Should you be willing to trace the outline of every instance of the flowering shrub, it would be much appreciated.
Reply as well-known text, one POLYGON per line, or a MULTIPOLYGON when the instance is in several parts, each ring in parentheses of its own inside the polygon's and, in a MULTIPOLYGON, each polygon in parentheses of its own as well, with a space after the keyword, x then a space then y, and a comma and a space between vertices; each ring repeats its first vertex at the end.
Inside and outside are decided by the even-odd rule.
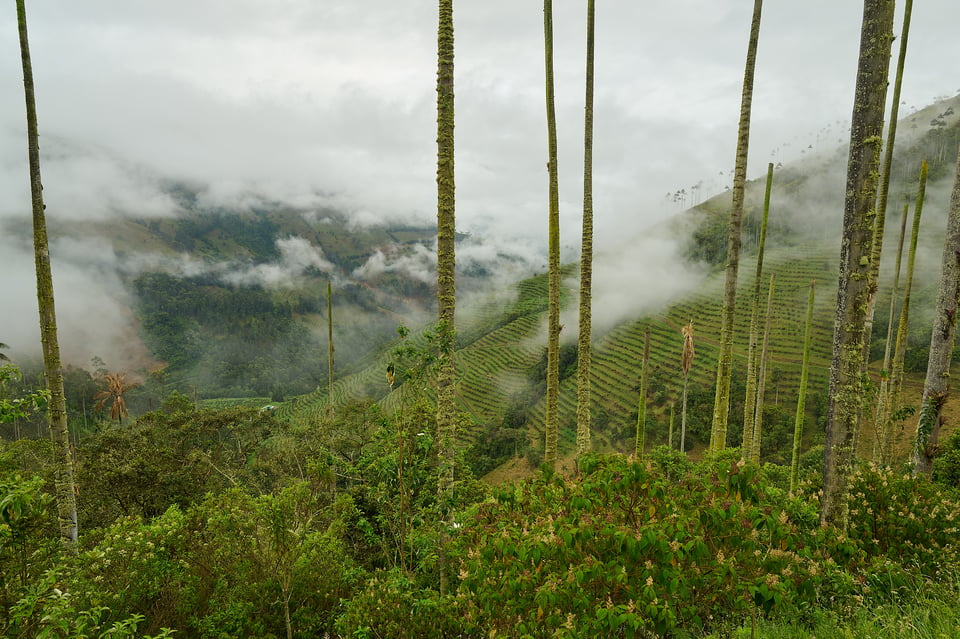
POLYGON ((851 481, 849 534, 860 541, 861 546, 869 555, 884 557, 929 578, 938 578, 953 575, 960 564, 960 504, 955 493, 938 484, 914 477, 910 473, 869 464, 858 468, 851 481))
POLYGON ((581 479, 571 480, 548 474, 500 491, 494 500, 480 506, 461 537, 460 586, 457 597, 467 627, 506 636, 631 636, 646 630, 661 634, 680 629, 711 629, 731 617, 775 610, 795 610, 803 604, 840 599, 855 587, 846 570, 863 556, 856 544, 827 527, 800 528, 791 513, 797 504, 781 496, 778 502, 768 501, 756 467, 726 460, 694 467, 677 479, 675 465, 668 476, 649 466, 619 457, 590 457, 581 462, 581 479))

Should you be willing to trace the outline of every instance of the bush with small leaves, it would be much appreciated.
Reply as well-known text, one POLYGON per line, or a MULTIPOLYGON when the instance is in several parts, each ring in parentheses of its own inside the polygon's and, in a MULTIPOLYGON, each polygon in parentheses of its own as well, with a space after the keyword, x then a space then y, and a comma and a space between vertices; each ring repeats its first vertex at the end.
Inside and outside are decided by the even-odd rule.
POLYGON ((460 535, 460 586, 456 600, 467 625, 498 636, 635 636, 641 633, 669 634, 679 629, 709 631, 734 618, 775 611, 796 615, 802 607, 837 600, 856 591, 848 569, 859 565, 863 555, 856 544, 831 529, 810 522, 800 504, 760 481, 756 467, 732 460, 736 450, 710 458, 679 476, 675 468, 669 476, 655 467, 616 457, 588 457, 582 460, 579 479, 571 480, 549 473, 499 491, 495 500, 480 505, 460 535), (802 523, 795 520, 794 511, 803 512, 802 523))
POLYGON ((849 534, 858 540, 868 554, 898 563, 911 572, 933 579, 955 575, 960 568, 960 501, 956 492, 921 477, 915 477, 908 471, 878 466, 871 463, 858 468, 853 477, 850 490, 850 513, 849 534))
POLYGON ((960 430, 955 430, 951 436, 944 441, 934 461, 932 474, 934 481, 956 489, 960 489, 960 430))

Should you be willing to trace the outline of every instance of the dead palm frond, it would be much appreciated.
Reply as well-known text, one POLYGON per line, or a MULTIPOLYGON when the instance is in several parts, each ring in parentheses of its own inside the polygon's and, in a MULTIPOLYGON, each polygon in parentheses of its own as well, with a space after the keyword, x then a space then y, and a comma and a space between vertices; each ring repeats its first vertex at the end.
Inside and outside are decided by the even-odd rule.
POLYGON ((125 373, 109 373, 104 376, 103 380, 106 385, 106 389, 100 391, 93 397, 96 401, 95 407, 100 410, 104 409, 108 402, 112 402, 110 408, 110 418, 121 422, 123 417, 129 417, 129 412, 125 404, 124 394, 130 390, 139 387, 140 383, 126 381, 125 373))
POLYGON ((689 323, 681 329, 684 339, 681 361, 682 368, 685 376, 688 375, 695 353, 693 337, 694 332, 692 318, 689 323))

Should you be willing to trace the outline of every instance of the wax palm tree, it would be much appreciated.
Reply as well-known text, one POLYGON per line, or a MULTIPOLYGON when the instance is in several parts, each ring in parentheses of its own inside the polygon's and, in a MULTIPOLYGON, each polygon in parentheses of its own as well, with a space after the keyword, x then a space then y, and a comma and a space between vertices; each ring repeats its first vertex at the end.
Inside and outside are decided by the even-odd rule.
POLYGON ((894 0, 864 0, 860 48, 849 152, 837 298, 826 429, 823 493, 821 521, 846 529, 849 512, 849 480, 854 468, 855 447, 862 413, 863 386, 862 375, 864 347, 863 343, 869 292, 869 276, 873 234, 873 213, 876 201, 891 45, 893 38, 894 0))
POLYGON ((955 339, 957 307, 960 300, 960 266, 956 257, 960 254, 960 153, 958 153, 956 176, 951 197, 946 239, 944 246, 936 312, 931 338, 927 371, 915 443, 914 460, 916 471, 927 476, 931 475, 943 418, 943 409, 949 395, 950 365, 955 339))
POLYGON ((554 90, 552 0, 544 0, 544 38, 548 143, 549 207, 548 276, 548 331, 544 462, 553 468, 558 456, 559 407, 560 259, 559 202, 557 155, 557 138, 554 90))
POLYGON ((29 168, 30 177, 39 320, 46 382, 49 394, 48 419, 51 437, 55 447, 54 461, 56 473, 55 486, 60 536, 68 546, 75 548, 77 539, 77 516, 73 464, 69 438, 53 289, 40 169, 39 138, 34 85, 28 38, 24 0, 17 0, 16 4, 26 107, 29 168))
POLYGON ((742 444, 742 457, 746 460, 750 459, 750 452, 749 448, 754 430, 754 421, 756 412, 757 382, 757 350, 759 345, 760 305, 765 241, 770 205, 774 165, 769 162, 766 183, 763 210, 758 245, 758 251, 753 294, 747 364, 746 389, 742 444))
MULTIPOLYGON (((453 0, 439 0, 438 24, 437 111, 437 274, 439 368, 437 376, 437 425, 439 466, 438 495, 441 517, 447 527, 452 525, 454 474, 454 443, 456 419, 455 384, 456 371, 454 362, 455 342, 455 195, 454 150, 454 45, 453 0)), ((440 550, 441 572, 440 590, 443 594, 446 590, 447 537, 444 533, 440 550)))
POLYGON ((919 183, 907 260, 907 268, 905 277, 903 295, 891 368, 884 399, 883 421, 878 424, 879 454, 881 462, 888 465, 892 463, 893 424, 899 418, 902 404, 902 387, 904 372, 904 364, 907 342, 912 287, 921 219, 928 171, 928 164, 925 159, 921 164, 919 183))
POLYGON ((328 344, 328 382, 327 415, 332 418, 333 414, 333 403, 334 397, 333 393, 334 375, 334 357, 333 328, 332 305, 332 284, 328 280, 327 287, 328 344))
POLYGON ((103 380, 106 387, 94 395, 95 409, 102 410, 110 403, 110 418, 122 423, 123 417, 129 417, 129 413, 124 396, 129 391, 140 386, 137 382, 127 382, 124 373, 108 373, 103 380))
POLYGON ((685 439, 687 419, 687 407, 688 385, 689 372, 695 355, 693 322, 691 318, 688 324, 681 329, 684 338, 684 342, 681 357, 681 366, 683 374, 682 404, 681 411, 681 423, 680 450, 685 453, 685 439))
POLYGON ((869 350, 872 339, 872 330, 876 305, 880 266, 884 237, 887 205, 898 122, 900 99, 912 11, 913 0, 906 0, 901 32, 899 53, 887 130, 887 139, 884 151, 881 179, 878 189, 876 215, 871 249, 869 299, 865 328, 864 347, 864 366, 869 362, 869 350))
POLYGON ((710 443, 710 450, 718 450, 724 448, 726 444, 729 404, 729 394, 732 370, 733 335, 735 313, 735 306, 746 176, 754 76, 762 10, 762 0, 755 0, 744 76, 732 195, 732 205, 729 226, 726 274, 721 322, 720 350, 718 359, 716 393, 710 443))
POLYGON ((752 422, 753 426, 749 448, 750 460, 758 464, 760 463, 760 453, 763 416, 764 395, 766 378, 766 370, 768 355, 768 349, 775 289, 775 274, 771 274, 769 287, 764 331, 761 350, 757 368, 756 394, 754 403, 755 411, 752 422))
POLYGON ((909 208, 909 204, 905 204, 901 220, 896 257, 888 315, 888 322, 884 353, 880 373, 880 381, 874 416, 875 427, 878 432, 878 437, 875 437, 873 459, 878 462, 881 455, 879 432, 886 421, 889 378, 890 369, 893 352, 895 320, 899 289, 899 283, 902 263, 902 259, 909 208))
POLYGON ((635 444, 635 458, 640 459, 643 455, 645 444, 646 405, 649 374, 650 352, 650 329, 648 325, 645 332, 644 346, 640 384, 638 408, 638 414, 635 444))
POLYGON ((805 412, 809 370, 809 361, 812 339, 812 327, 815 293, 815 281, 811 281, 809 293, 805 324, 800 384, 799 386, 792 454, 790 482, 790 492, 794 493, 798 485, 799 475, 799 462, 805 412))
POLYGON ((594 77, 595 0, 587 0, 587 47, 584 146, 584 176, 580 282, 578 353, 578 364, 577 445, 577 458, 591 449, 591 388, 590 371, 591 367, 592 297, 593 223, 592 177, 594 77))

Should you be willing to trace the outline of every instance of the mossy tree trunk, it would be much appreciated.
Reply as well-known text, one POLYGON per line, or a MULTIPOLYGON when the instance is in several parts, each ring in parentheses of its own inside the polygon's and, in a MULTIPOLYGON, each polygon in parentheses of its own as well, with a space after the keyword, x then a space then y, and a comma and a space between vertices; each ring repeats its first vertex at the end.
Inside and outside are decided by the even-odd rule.
POLYGON ((887 130, 887 139, 884 151, 881 179, 879 186, 871 252, 871 263, 868 309, 865 329, 864 346, 865 350, 864 363, 865 369, 868 362, 877 295, 881 259, 884 238, 886 214, 894 150, 898 123, 900 99, 912 10, 912 0, 906 0, 900 40, 899 53, 887 130))
POLYGON ((645 444, 646 403, 649 375, 650 335, 650 328, 647 327, 645 333, 644 346, 639 394, 638 411, 635 446, 635 458, 640 459, 643 455, 645 444))
POLYGON ((78 537, 76 500, 72 454, 70 448, 62 369, 59 346, 54 296, 40 168, 38 127, 32 67, 29 49, 24 0, 16 0, 27 119, 28 150, 39 318, 46 383, 49 394, 48 413, 49 428, 55 449, 56 476, 55 487, 60 535, 68 546, 75 548, 78 537))
POLYGON ((863 390, 862 375, 864 349, 863 344, 869 293, 869 279, 878 177, 894 12, 894 0, 864 0, 859 59, 851 128, 836 310, 827 417, 824 462, 824 493, 821 515, 822 522, 846 528, 849 510, 848 497, 849 478, 852 472, 862 407, 863 390))
POLYGON ((763 416, 764 395, 766 376, 766 371, 769 336, 771 329, 775 287, 775 274, 771 274, 765 319, 765 324, 762 347, 758 362, 758 367, 755 402, 755 410, 752 435, 750 445, 750 460, 758 464, 760 463, 760 453, 763 416))
MULTIPOLYGON (((453 505, 454 469, 454 449, 456 418, 454 353, 455 349, 455 209, 454 138, 454 48, 453 0, 439 0, 438 40, 437 103, 437 170, 438 206, 437 210, 438 312, 439 366, 437 380, 437 424, 439 465, 438 498, 442 519, 449 526, 453 505)), ((441 592, 446 591, 446 535, 443 536, 444 548, 440 549, 441 569, 441 592)))
POLYGON ((960 153, 958 153, 956 176, 951 197, 938 291, 937 304, 930 345, 926 378, 914 448, 914 463, 916 472, 930 477, 938 447, 939 433, 943 420, 943 408, 948 398, 950 389, 950 364, 954 347, 958 304, 960 304, 960 153))
POLYGON ((808 382, 810 353, 812 341, 812 328, 815 294, 815 281, 811 281, 805 323, 803 349, 801 369, 801 376, 799 385, 792 453, 790 483, 790 492, 795 494, 799 479, 799 463, 806 406, 806 394, 808 382))
POLYGON ((553 59, 553 37, 552 0, 544 0, 544 27, 545 85, 548 143, 549 211, 548 272, 548 331, 544 462, 552 467, 556 464, 558 453, 559 407, 560 259, 559 198, 557 156, 557 139, 553 59))
POLYGON ((724 448, 726 444, 728 418, 730 401, 729 394, 731 382, 735 307, 746 176, 754 76, 762 10, 762 0, 755 0, 743 84, 738 136, 727 249, 727 262, 721 322, 720 350, 718 359, 716 392, 710 442, 710 450, 718 450, 724 448))
POLYGON ((903 295, 891 368, 886 397, 884 401, 884 421, 878 425, 880 462, 889 465, 893 460, 893 430, 894 422, 903 420, 900 414, 902 403, 902 387, 904 368, 904 360, 909 329, 910 300, 919 234, 929 164, 924 160, 921 165, 917 199, 915 206, 910 245, 908 251, 907 268, 905 276, 903 295))
POLYGON ((591 377, 592 286, 593 236, 593 198, 592 194, 594 71, 595 0, 587 0, 587 36, 584 145, 584 170, 579 312, 577 403, 577 427, 576 452, 578 458, 590 450, 591 442, 591 377))
POLYGON ((742 444, 742 456, 744 460, 750 459, 749 447, 754 427, 755 408, 756 404, 757 352, 759 337, 759 315, 765 241, 769 211, 774 165, 769 162, 768 167, 761 224, 760 230, 751 317, 747 364, 745 402, 742 444))

